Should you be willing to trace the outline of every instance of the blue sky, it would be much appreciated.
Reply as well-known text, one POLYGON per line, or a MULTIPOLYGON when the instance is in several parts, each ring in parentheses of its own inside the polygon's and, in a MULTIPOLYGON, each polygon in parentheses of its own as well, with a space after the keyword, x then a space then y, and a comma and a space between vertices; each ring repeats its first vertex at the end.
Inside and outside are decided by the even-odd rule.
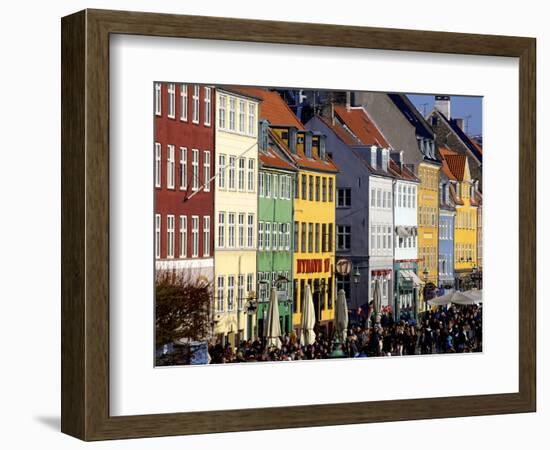
MULTIPOLYGON (((465 119, 465 128, 467 123, 468 127, 466 131, 470 135, 475 135, 482 134, 482 97, 468 96, 451 96, 451 114, 452 118, 466 118, 468 115, 471 116, 467 121, 465 119)), ((406 94, 411 101, 423 115, 431 112, 433 108, 435 99, 435 95, 406 94)))

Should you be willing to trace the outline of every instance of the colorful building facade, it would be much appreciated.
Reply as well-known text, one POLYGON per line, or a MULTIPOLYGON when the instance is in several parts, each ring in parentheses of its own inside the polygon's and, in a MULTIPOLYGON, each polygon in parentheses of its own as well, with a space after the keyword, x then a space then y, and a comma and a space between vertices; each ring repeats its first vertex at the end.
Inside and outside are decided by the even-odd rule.
POLYGON ((226 89, 217 88, 215 97, 216 111, 216 128, 215 132, 217 165, 215 188, 215 251, 214 330, 218 342, 228 342, 235 346, 240 340, 252 336, 246 303, 255 294, 257 264, 256 257, 256 229, 258 208, 257 185, 258 151, 258 135, 257 130, 259 99, 226 89))
POLYGON ((214 191, 211 178, 215 170, 215 148, 214 143, 213 102, 214 88, 209 86, 174 83, 155 83, 154 88, 155 120, 154 167, 155 201, 154 212, 154 235, 157 276, 166 271, 174 272, 190 282, 196 282, 198 278, 210 284, 213 279, 213 261, 214 237, 213 229, 214 209, 214 191))

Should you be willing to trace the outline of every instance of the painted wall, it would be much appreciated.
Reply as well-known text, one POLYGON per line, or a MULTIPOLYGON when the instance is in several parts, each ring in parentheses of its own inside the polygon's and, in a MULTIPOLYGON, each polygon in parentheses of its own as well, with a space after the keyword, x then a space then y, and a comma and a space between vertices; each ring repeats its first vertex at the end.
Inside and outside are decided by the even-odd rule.
POLYGON ((439 286, 454 286, 454 234, 455 212, 440 208, 439 213, 439 286))
POLYGON ((471 198, 471 177, 468 163, 466 159, 463 181, 458 183, 458 192, 464 205, 457 205, 456 211, 455 228, 455 272, 470 272, 477 263, 477 207, 472 205, 471 198))

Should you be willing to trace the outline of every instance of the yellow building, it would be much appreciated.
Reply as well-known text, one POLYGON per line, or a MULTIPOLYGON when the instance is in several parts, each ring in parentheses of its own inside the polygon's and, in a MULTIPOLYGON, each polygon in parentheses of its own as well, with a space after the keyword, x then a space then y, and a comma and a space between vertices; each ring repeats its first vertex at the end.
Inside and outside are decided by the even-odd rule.
POLYGON ((426 162, 421 162, 418 167, 418 177, 421 182, 418 192, 418 271, 422 281, 425 281, 425 273, 427 269, 427 281, 438 287, 438 273, 439 215, 439 175, 440 165, 433 164, 426 162))
POLYGON ((229 90, 217 89, 216 93, 215 170, 215 204, 214 303, 213 307, 214 333, 218 342, 228 342, 235 345, 248 334, 246 304, 255 294, 256 278, 257 177, 258 159, 257 130, 259 99, 229 90))
POLYGON ((477 262, 477 239, 478 229, 477 224, 478 216, 478 202, 474 195, 474 185, 471 176, 467 156, 455 153, 448 149, 439 149, 443 159, 443 169, 451 181, 454 190, 453 194, 457 196, 454 238, 454 246, 455 262, 454 267, 457 284, 460 289, 467 289, 473 269, 477 262))

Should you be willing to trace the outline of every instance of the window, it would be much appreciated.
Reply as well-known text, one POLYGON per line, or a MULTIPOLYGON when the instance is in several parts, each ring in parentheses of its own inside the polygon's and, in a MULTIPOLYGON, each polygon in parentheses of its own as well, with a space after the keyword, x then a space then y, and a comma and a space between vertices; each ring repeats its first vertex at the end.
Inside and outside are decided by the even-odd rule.
POLYGON ((284 250, 285 246, 285 229, 284 231, 285 224, 281 224, 283 223, 279 224, 279 250, 284 250))
POLYGON ((264 249, 266 250, 270 250, 271 248, 271 223, 269 222, 267 222, 264 224, 265 230, 264 249))
POLYGON ((155 257, 158 259, 161 255, 160 251, 161 241, 161 218, 160 214, 155 214, 155 257))
POLYGON ((211 158, 210 151, 204 151, 204 191, 209 193, 210 189, 211 167, 211 158))
POLYGON ((155 83, 155 114, 158 116, 162 115, 161 114, 161 84, 159 83, 155 83))
POLYGON ((185 84, 181 84, 180 89, 180 120, 185 121, 189 120, 188 119, 188 86, 185 84))
POLYGON ((412 208, 415 208, 416 206, 416 194, 417 196, 416 190, 416 186, 413 186, 412 189, 412 208))
POLYGON ((218 217, 218 247, 222 249, 225 245, 225 212, 219 212, 218 217))
POLYGON ((228 247, 231 248, 235 247, 235 213, 228 213, 228 247))
POLYGON ((203 219, 203 256, 210 256, 210 216, 204 216, 203 219))
POLYGON ((255 126, 256 118, 255 120, 256 112, 256 107, 254 103, 249 103, 249 115, 248 128, 248 132, 251 136, 255 135, 255 126))
POLYGON ((218 187, 221 189, 225 189, 225 169, 226 157, 223 153, 219 155, 218 172, 218 187))
POLYGON ((244 222, 245 218, 245 214, 243 213, 239 213, 238 216, 238 247, 240 248, 244 248, 245 244, 245 226, 244 222))
POLYGON ((228 278, 227 299, 228 311, 233 311, 234 309, 234 280, 235 282, 234 277, 233 275, 229 275, 228 278))
POLYGON ((348 225, 338 225, 336 228, 336 250, 349 250, 351 242, 351 227, 348 225))
POLYGON ((174 145, 167 145, 168 152, 167 159, 167 188, 172 189, 174 188, 175 168, 175 149, 174 145))
POLYGON ((244 305, 244 275, 238 275, 237 300, 237 306, 238 310, 242 310, 244 305))
POLYGON ((387 191, 382 191, 382 206, 383 208, 387 208, 387 191))
POLYGON ((376 247, 377 249, 381 249, 382 247, 382 238, 381 234, 382 232, 381 227, 379 224, 376 228, 377 239, 377 243, 376 247))
POLYGON ((217 299, 216 304, 216 308, 218 312, 223 312, 224 310, 224 276, 218 276, 217 279, 217 291, 216 295, 217 299))
POLYGON ((321 224, 317 223, 315 225, 315 252, 318 253, 319 253, 320 249, 320 225, 321 224))
POLYGON ((329 223, 328 228, 328 237, 327 235, 328 243, 328 252, 332 252, 333 250, 333 224, 331 223, 329 223))
POLYGON ((198 257, 199 253, 199 217, 197 216, 192 216, 192 257, 198 257))
POLYGON ((320 200, 320 178, 318 175, 315 180, 315 201, 319 202, 320 200))
POLYGON ((371 225, 370 229, 371 233, 370 242, 371 252, 376 249, 376 227, 375 225, 371 225))
POLYGON ((390 249, 392 248, 392 230, 390 226, 387 226, 386 230, 387 236, 387 248, 390 249))
POLYGON ((220 129, 225 129, 226 125, 226 116, 227 98, 224 94, 219 96, 218 118, 218 124, 220 129))
POLYGON ((313 225, 314 224, 310 223, 308 225, 308 252, 311 253, 313 252, 313 225))
POLYGON ((255 186, 254 187, 255 173, 255 160, 249 157, 248 162, 248 173, 247 175, 248 179, 247 184, 247 188, 249 192, 254 192, 255 186))
POLYGON ((306 246, 307 242, 306 237, 306 228, 307 224, 306 223, 302 223, 301 236, 301 252, 304 253, 306 252, 306 246))
POLYGON ((180 179, 180 190, 186 190, 187 188, 188 181, 187 174, 187 148, 183 147, 180 147, 180 171, 179 169, 180 175, 179 173, 180 179))
POLYGON ((245 189, 245 162, 246 162, 245 158, 239 158, 238 161, 238 190, 240 191, 244 191, 245 189))
POLYGON ((271 198, 271 193, 272 183, 271 174, 266 174, 265 177, 265 197, 269 198, 270 196, 271 198))
POLYGON ((264 224, 263 222, 259 222, 258 225, 258 250, 263 250, 264 246, 264 224))
POLYGON ((276 199, 278 198, 279 194, 278 175, 274 174, 273 173, 272 179, 273 177, 273 198, 276 199))
POLYGON ((337 191, 337 202, 336 206, 341 208, 344 207, 350 207, 351 205, 351 189, 349 188, 338 188, 337 191))
POLYGON ((179 229, 179 257, 187 257, 187 216, 180 216, 179 229))
POLYGON ((174 215, 167 215, 167 258, 173 258, 174 256, 174 239, 175 227, 174 222, 175 220, 174 215))
POLYGON ((209 126, 211 125, 211 88, 209 87, 205 87, 204 90, 204 125, 209 126))
POLYGON ((229 102, 229 129, 233 131, 235 130, 235 104, 236 102, 234 97, 230 97, 229 102))
POLYGON ((376 190, 373 188, 371 188, 370 194, 371 196, 371 200, 370 205, 372 208, 376 207, 376 190))
POLYGON ((273 250, 277 250, 278 244, 278 225, 277 223, 273 223, 272 226, 272 248, 273 250))
POLYGON ((310 175, 309 178, 309 200, 312 201, 313 201, 313 193, 314 195, 313 186, 314 182, 313 180, 313 176, 310 175))
POLYGON ((328 200, 329 202, 333 202, 333 192, 334 194, 333 178, 329 178, 328 198, 328 200))
POLYGON ((253 291, 253 286, 254 284, 253 279, 253 275, 254 274, 250 273, 248 274, 247 275, 247 284, 246 289, 249 296, 252 291, 253 291))
POLYGON ((290 250, 291 242, 290 244, 291 234, 290 228, 292 224, 288 223, 286 224, 285 225, 285 234, 286 238, 285 239, 285 250, 288 251, 290 250))
POLYGON ((307 158, 312 158, 312 137, 310 134, 306 133, 305 138, 305 153, 307 158))
POLYGON ((161 144, 159 143, 155 143, 155 186, 157 187, 161 187, 161 144))
POLYGON ((294 252, 298 252, 299 244, 298 240, 299 238, 298 233, 299 235, 299 222, 294 222, 294 241, 293 246, 294 252))
POLYGON ((199 97, 199 89, 200 89, 199 85, 193 85, 193 92, 192 101, 193 105, 192 118, 193 123, 198 124, 199 122, 199 112, 200 108, 199 97))
POLYGON ((382 193, 381 189, 378 189, 376 190, 377 194, 377 199, 376 206, 379 208, 383 207, 382 206, 382 193))
POLYGON ((264 184, 265 186, 264 179, 264 173, 262 172, 260 172, 259 177, 259 189, 258 187, 259 195, 260 197, 264 197, 264 184))
POLYGON ((168 107, 167 116, 170 118, 175 118, 175 84, 173 83, 169 83, 167 87, 168 97, 168 107))
POLYGON ((247 247, 249 248, 253 248, 254 227, 254 214, 248 214, 247 231, 247 247))
POLYGON ((193 149, 192 152, 192 190, 196 192, 199 188, 199 153, 198 149, 193 149))
POLYGON ((302 194, 302 199, 305 200, 307 199, 307 176, 303 174, 301 176, 302 194))
POLYGON ((228 186, 230 190, 235 190, 235 156, 229 156, 229 178, 228 182, 229 186, 228 186))
POLYGON ((245 133, 245 128, 246 124, 245 117, 245 101, 240 99, 239 104, 239 130, 241 133, 245 133))
POLYGON ((297 199, 299 198, 299 179, 297 174, 293 176, 294 180, 294 198, 297 199))
POLYGON ((321 250, 323 253, 327 251, 327 247, 326 245, 327 241, 326 230, 326 224, 322 224, 321 239, 321 250))
POLYGON ((326 193, 327 187, 327 182, 326 177, 323 177, 322 180, 322 201, 325 202, 327 201, 327 191, 326 193))

